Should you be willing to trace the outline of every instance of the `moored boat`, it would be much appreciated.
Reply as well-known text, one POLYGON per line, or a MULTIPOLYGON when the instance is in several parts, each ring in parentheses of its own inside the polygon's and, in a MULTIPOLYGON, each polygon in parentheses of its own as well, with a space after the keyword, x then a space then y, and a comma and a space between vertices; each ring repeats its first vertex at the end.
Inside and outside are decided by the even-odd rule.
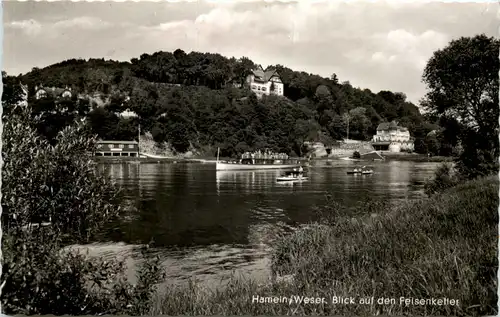
POLYGON ((308 180, 308 177, 301 171, 293 170, 295 171, 289 171, 285 172, 285 174, 276 178, 276 181, 279 182, 289 182, 300 181, 304 181, 308 180))
POLYGON ((231 170, 258 170, 281 169, 289 169, 298 168, 306 163, 304 159, 294 158, 289 158, 288 155, 281 153, 277 154, 268 152, 263 153, 259 151, 254 153, 244 153, 239 160, 220 161, 219 158, 219 149, 218 149, 216 165, 216 171, 231 170))
POLYGON ((364 166, 361 168, 355 168, 351 171, 347 171, 347 174, 364 175, 374 174, 372 169, 368 169, 364 166))

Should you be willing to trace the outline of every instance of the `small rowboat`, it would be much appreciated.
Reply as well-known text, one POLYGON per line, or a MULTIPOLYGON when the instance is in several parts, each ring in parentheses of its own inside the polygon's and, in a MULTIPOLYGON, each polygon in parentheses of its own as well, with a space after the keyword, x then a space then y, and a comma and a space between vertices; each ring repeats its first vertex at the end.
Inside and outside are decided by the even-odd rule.
POLYGON ((373 174, 373 170, 369 169, 370 170, 364 168, 355 168, 355 169, 351 171, 347 171, 347 174, 355 174, 364 175, 373 174))
POLYGON ((276 178, 276 181, 279 182, 287 182, 300 181, 304 181, 308 180, 308 177, 303 174, 303 172, 291 171, 289 172, 285 172, 285 175, 280 176, 276 178))

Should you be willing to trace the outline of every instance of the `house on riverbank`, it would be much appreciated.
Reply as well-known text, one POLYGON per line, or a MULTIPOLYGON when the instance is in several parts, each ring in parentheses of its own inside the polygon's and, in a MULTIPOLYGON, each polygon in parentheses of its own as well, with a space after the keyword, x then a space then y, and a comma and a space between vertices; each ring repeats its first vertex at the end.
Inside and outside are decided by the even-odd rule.
POLYGON ((114 157, 139 157, 139 143, 136 141, 97 141, 97 149, 94 154, 95 156, 114 157))
POLYGON ((405 151, 414 151, 414 143, 408 129, 404 127, 399 126, 396 121, 389 122, 391 123, 385 122, 378 125, 376 135, 374 135, 371 143, 374 149, 378 151, 398 152, 405 151))

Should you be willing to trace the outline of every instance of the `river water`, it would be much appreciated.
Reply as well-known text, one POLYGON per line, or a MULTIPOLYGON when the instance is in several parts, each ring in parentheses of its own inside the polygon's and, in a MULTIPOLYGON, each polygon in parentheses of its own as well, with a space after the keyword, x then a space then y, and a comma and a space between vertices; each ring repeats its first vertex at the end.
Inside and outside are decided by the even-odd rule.
POLYGON ((125 163, 100 163, 99 168, 110 176, 124 189, 125 197, 131 208, 118 223, 113 224, 114 230, 102 238, 102 242, 91 246, 93 250, 104 256, 122 255, 132 267, 139 260, 138 250, 140 245, 153 241, 155 253, 160 256, 170 281, 183 281, 194 277, 200 281, 212 282, 226 280, 230 275, 247 276, 257 280, 266 279, 269 274, 269 252, 274 237, 278 229, 284 226, 293 226, 315 220, 315 214, 312 207, 325 204, 327 192, 337 201, 347 206, 352 206, 369 197, 393 201, 423 197, 423 182, 432 175, 439 163, 390 161, 370 163, 374 170, 374 175, 347 175, 347 171, 356 163, 338 160, 329 162, 316 162, 309 170, 309 181, 295 184, 278 184, 275 180, 280 171, 215 172, 215 164, 205 163, 174 164, 162 163, 133 164, 125 163))

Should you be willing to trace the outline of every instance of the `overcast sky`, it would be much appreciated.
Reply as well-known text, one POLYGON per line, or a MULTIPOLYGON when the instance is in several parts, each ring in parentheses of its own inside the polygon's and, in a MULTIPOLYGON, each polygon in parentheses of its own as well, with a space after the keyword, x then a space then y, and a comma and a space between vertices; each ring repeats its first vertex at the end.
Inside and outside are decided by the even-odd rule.
POLYGON ((217 52, 227 56, 246 56, 263 65, 281 64, 294 69, 327 76, 336 73, 340 81, 349 81, 353 86, 370 89, 375 92, 386 90, 404 92, 412 102, 417 102, 425 94, 425 87, 421 82, 422 69, 434 50, 445 47, 451 39, 484 33, 490 36, 499 36, 498 3, 436 3, 366 2, 351 2, 333 1, 314 3, 301 0, 301 3, 260 1, 246 2, 177 2, 23 2, 11 1, 3 2, 4 28, 3 69, 13 75, 27 72, 33 67, 43 67, 66 59, 95 57, 118 60, 128 60, 141 54, 159 51, 173 51, 178 48, 187 51, 217 52))

